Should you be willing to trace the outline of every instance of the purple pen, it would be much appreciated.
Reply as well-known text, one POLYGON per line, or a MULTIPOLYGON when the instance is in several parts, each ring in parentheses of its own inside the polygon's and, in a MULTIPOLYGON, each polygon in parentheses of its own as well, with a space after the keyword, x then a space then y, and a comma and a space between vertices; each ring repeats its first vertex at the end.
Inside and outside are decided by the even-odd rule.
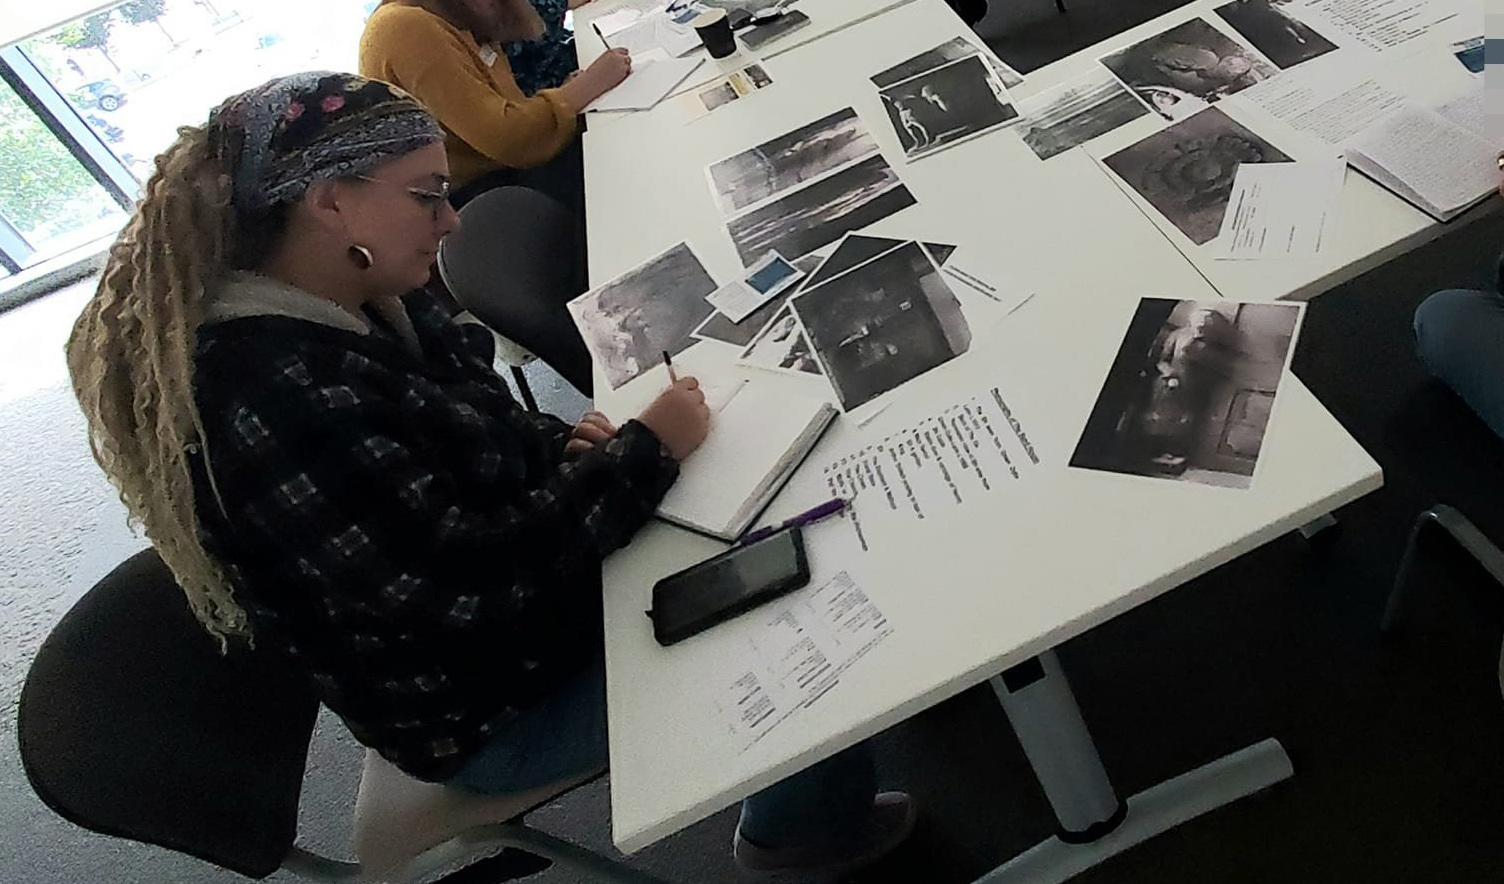
POLYGON ((835 498, 790 518, 777 526, 769 526, 755 530, 745 535, 738 541, 738 545, 749 545, 788 528, 801 527, 839 513, 846 507, 847 501, 841 498, 835 498))

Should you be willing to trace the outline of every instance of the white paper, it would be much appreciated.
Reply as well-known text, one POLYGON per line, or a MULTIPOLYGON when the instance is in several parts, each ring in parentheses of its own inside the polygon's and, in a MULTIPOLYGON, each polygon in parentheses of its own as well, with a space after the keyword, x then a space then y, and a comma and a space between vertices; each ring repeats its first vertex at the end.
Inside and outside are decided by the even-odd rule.
POLYGON ((1474 87, 1462 95, 1437 107, 1438 114, 1456 124, 1486 139, 1487 129, 1483 82, 1481 78, 1474 81, 1474 87))
POLYGON ((1483 138, 1426 108, 1408 107, 1356 138, 1349 145, 1355 166, 1391 183, 1398 183, 1443 215, 1456 211, 1489 194, 1498 184, 1499 173, 1495 159, 1496 153, 1483 138), (1365 157, 1375 168, 1358 164, 1365 157))
POLYGON ((995 386, 897 430, 861 448, 831 459, 821 469, 830 494, 848 500, 848 506, 836 522, 854 534, 854 548, 863 552, 901 541, 916 523, 963 517, 965 509, 973 502, 1002 492, 1041 463, 1026 430, 995 386))
POLYGON ((1463 6, 1471 0, 1303 0, 1297 0, 1288 7, 1292 15, 1329 37, 1342 37, 1376 52, 1383 52, 1412 47, 1418 41, 1440 40, 1461 26, 1465 32, 1470 28, 1462 18, 1463 6))
POLYGON ((1339 145, 1404 105, 1405 97, 1362 72, 1329 64, 1311 67, 1303 66, 1283 73, 1241 93, 1236 98, 1251 103, 1299 131, 1307 133, 1331 145, 1339 145))
POLYGON ((660 59, 634 65, 633 70, 623 82, 600 97, 586 107, 586 111, 644 110, 652 108, 700 65, 705 59, 660 59))
POLYGON ((671 56, 681 56, 701 45, 698 35, 691 29, 677 26, 660 13, 653 13, 614 33, 607 34, 610 46, 614 48, 625 48, 635 58, 654 49, 661 49, 671 56))
POLYGON ((735 280, 722 286, 706 297, 708 302, 733 322, 739 323, 773 297, 773 295, 760 293, 741 280, 735 280))
POLYGON ((607 37, 616 34, 640 20, 645 10, 631 5, 626 5, 608 13, 593 17, 589 22, 592 27, 598 30, 607 37))
POLYGON ((749 615, 762 621, 755 633, 746 639, 742 654, 729 654, 730 659, 749 662, 747 670, 738 673, 713 700, 725 726, 742 751, 775 730, 780 724, 815 704, 837 687, 841 675, 893 632, 888 620, 846 570, 839 572, 813 589, 801 591, 749 615))
POLYGON ((1346 167, 1345 160, 1328 158, 1294 163, 1243 164, 1238 168, 1221 230, 1214 247, 1214 257, 1225 260, 1309 256, 1318 252, 1330 231, 1340 202, 1346 167))

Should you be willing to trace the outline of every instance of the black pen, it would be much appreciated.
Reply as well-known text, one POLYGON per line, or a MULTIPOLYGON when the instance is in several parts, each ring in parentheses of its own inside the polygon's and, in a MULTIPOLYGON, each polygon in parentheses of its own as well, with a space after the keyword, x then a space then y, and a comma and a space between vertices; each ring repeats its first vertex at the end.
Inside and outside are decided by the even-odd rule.
POLYGON ((604 36, 597 23, 592 20, 591 26, 597 36, 608 51, 612 48, 604 36))
POLYGON ((667 350, 662 350, 662 357, 668 373, 671 384, 677 383, 678 379, 675 371, 673 367, 670 355, 667 350))

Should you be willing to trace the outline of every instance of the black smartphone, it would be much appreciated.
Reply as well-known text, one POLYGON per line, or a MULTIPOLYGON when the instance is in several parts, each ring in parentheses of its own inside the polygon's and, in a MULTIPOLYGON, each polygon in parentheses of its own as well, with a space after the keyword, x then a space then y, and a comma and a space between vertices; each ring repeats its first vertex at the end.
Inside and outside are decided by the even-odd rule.
POLYGON ((654 585, 651 611, 647 612, 653 622, 656 641, 665 646, 674 644, 763 603, 807 584, 810 577, 802 531, 792 527, 745 546, 740 546, 664 578, 654 585))

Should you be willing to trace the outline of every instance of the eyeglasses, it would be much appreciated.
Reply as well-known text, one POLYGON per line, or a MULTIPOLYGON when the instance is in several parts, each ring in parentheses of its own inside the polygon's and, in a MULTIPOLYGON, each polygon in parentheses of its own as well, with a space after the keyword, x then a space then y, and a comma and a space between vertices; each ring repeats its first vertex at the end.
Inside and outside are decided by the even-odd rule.
POLYGON ((437 190, 418 187, 362 175, 354 175, 353 178, 366 182, 399 187, 405 191, 420 205, 430 210, 435 224, 439 221, 441 211, 449 201, 451 190, 451 182, 446 179, 440 180, 437 190))

